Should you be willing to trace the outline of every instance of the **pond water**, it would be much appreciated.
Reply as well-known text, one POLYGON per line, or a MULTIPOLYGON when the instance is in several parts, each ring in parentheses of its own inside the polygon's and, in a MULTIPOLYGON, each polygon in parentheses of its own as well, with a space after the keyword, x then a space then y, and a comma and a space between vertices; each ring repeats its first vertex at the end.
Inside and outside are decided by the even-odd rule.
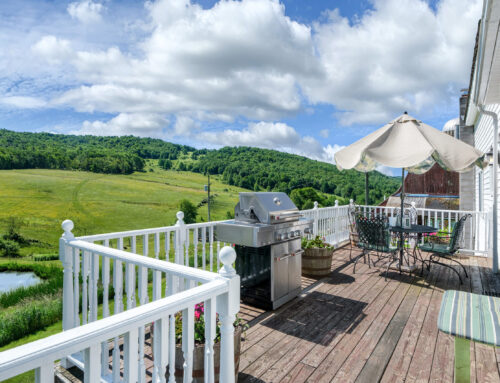
POLYGON ((42 280, 32 272, 10 272, 0 272, 0 293, 1 293, 23 286, 27 287, 38 283, 42 280))

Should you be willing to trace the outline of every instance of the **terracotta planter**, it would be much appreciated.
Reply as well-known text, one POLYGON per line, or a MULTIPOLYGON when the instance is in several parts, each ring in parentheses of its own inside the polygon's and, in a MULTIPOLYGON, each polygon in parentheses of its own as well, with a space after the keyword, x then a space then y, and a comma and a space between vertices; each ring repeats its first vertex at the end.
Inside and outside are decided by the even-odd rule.
MULTIPOLYGON (((204 383, 204 362, 205 344, 200 344, 195 346, 193 356, 193 383, 204 383)), ((242 329, 239 327, 235 329, 234 340, 235 375, 235 381, 238 381, 240 354, 242 329)), ((175 373, 176 383, 183 383, 183 366, 184 360, 181 345, 177 345, 176 348, 175 373)), ((220 363, 220 342, 214 344, 214 373, 215 383, 219 383, 220 363)), ((167 368, 167 381, 168 379, 168 366, 167 368)))
POLYGON ((328 276, 331 272, 331 267, 333 252, 332 248, 331 250, 323 248, 308 248, 310 249, 305 249, 302 258, 302 273, 304 276, 315 277, 313 278, 328 276))

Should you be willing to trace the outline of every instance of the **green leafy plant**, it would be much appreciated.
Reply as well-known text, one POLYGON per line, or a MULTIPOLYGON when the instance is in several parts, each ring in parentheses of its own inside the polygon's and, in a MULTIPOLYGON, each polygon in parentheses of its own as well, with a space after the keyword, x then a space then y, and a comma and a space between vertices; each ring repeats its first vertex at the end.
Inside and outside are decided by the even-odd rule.
POLYGON ((319 248, 325 248, 329 250, 333 250, 334 246, 326 242, 324 237, 317 236, 313 239, 309 239, 305 237, 302 238, 302 249, 319 248))
MULTIPOLYGON (((205 343, 205 331, 204 308, 204 304, 200 303, 195 306, 194 314, 195 318, 194 325, 195 341, 197 344, 201 344, 205 343)), ((179 312, 176 316, 176 343, 180 344, 182 341, 182 316, 179 312)), ((244 332, 248 328, 248 324, 244 323, 242 319, 237 316, 233 324, 235 328, 241 327, 244 332)), ((219 319, 217 314, 216 319, 216 333, 215 342, 220 341, 220 324, 219 319)))
POLYGON ((20 255, 20 245, 16 242, 12 240, 6 239, 0 239, 0 251, 3 253, 0 255, 7 257, 19 257, 20 255))
POLYGON ((197 208, 193 203, 186 199, 182 199, 180 203, 179 208, 184 214, 184 222, 187 224, 195 223, 196 221, 197 212, 197 208))

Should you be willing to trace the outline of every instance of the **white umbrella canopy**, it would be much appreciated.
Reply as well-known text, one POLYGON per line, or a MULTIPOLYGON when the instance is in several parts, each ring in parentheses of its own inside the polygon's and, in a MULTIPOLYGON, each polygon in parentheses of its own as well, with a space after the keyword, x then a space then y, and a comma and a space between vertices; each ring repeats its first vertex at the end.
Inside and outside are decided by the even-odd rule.
POLYGON ((381 128, 347 147, 335 153, 336 166, 340 169, 354 169, 364 172, 374 170, 381 165, 392 167, 403 168, 410 172, 420 174, 429 170, 436 162, 446 170, 460 172, 469 171, 475 164, 484 168, 484 153, 475 148, 436 129, 410 116, 405 113, 381 128))

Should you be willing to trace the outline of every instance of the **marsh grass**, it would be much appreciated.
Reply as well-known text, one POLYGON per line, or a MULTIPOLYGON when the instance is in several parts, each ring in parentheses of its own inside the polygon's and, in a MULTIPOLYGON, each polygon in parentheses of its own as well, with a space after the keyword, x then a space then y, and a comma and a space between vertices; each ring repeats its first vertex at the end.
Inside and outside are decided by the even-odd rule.
POLYGON ((34 300, 27 300, 10 310, 0 313, 0 346, 3 346, 11 342, 33 333, 55 323, 62 319, 62 303, 61 294, 43 296, 34 300))

